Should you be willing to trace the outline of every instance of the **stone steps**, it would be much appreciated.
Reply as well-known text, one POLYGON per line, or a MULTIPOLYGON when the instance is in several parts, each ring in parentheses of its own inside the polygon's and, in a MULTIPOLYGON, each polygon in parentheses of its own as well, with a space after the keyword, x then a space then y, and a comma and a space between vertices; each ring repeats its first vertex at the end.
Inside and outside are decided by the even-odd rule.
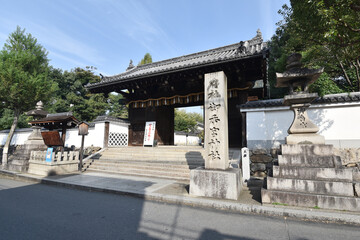
POLYGON ((123 160, 142 161, 177 161, 192 162, 190 161, 197 162, 204 162, 204 158, 200 157, 191 157, 191 158, 180 156, 175 157, 157 156, 138 156, 140 155, 132 156, 109 156, 105 155, 98 158, 100 160, 123 160))
POLYGON ((265 203, 280 204, 305 207, 313 208, 330 209, 340 210, 355 211, 360 211, 360 198, 356 197, 338 196, 316 194, 312 194, 293 192, 288 192, 273 190, 266 189, 262 189, 261 193, 262 197, 262 202, 265 203))
POLYGON ((333 145, 319 144, 283 144, 281 147, 281 151, 283 155, 296 155, 315 156, 332 156, 333 154, 333 145))
POLYGON ((170 168, 172 172, 188 172, 192 169, 193 169, 199 166, 195 165, 190 165, 192 166, 186 165, 177 165, 157 164, 141 164, 121 163, 112 163, 97 161, 91 164, 92 168, 92 169, 107 168, 111 168, 115 170, 117 169, 122 170, 120 169, 132 168, 136 167, 138 169, 144 168, 148 170, 152 170, 169 171, 169 167, 170 168))
POLYGON ((197 148, 185 148, 187 149, 174 147, 169 148, 165 147, 156 147, 152 148, 142 147, 120 147, 118 148, 109 148, 105 151, 108 153, 120 153, 118 152, 125 153, 161 153, 166 154, 187 153, 192 154, 203 153, 205 152, 204 148, 201 147, 197 148))
POLYGON ((19 172, 26 172, 28 170, 29 162, 28 164, 28 159, 9 159, 7 166, 6 165, 7 170, 19 172))
POLYGON ((118 174, 134 176, 138 176, 155 178, 159 178, 176 180, 181 181, 188 182, 189 180, 190 173, 188 174, 181 175, 181 174, 166 173, 160 172, 159 173, 155 172, 149 172, 136 170, 128 171, 122 170, 124 171, 118 171, 106 170, 98 169, 94 170, 90 168, 86 171, 93 172, 100 172, 112 174, 118 174))
POLYGON ((320 167, 329 168, 340 167, 341 165, 341 158, 337 156, 328 156, 304 155, 298 154, 294 155, 284 154, 278 156, 278 162, 279 166, 289 166, 310 167, 320 167))
POLYGON ((156 177, 186 181, 189 181, 190 174, 190 170, 204 165, 205 161, 203 156, 205 152, 203 148, 159 147, 152 148, 138 147, 129 147, 125 148, 109 148, 96 156, 84 165, 86 171, 94 171, 141 176, 156 177))
POLYGON ((272 176, 279 178, 296 179, 319 180, 326 180, 352 182, 353 180, 353 169, 339 168, 340 169, 332 168, 317 168, 301 167, 279 166, 273 166, 272 172, 272 176))
POLYGON ((10 171, 21 172, 26 172, 28 168, 28 165, 26 164, 22 164, 8 163, 6 168, 8 168, 6 169, 10 171))
POLYGON ((190 160, 180 159, 181 160, 173 159, 171 160, 167 159, 163 160, 153 159, 130 159, 124 158, 126 159, 118 158, 102 158, 100 159, 96 159, 96 161, 106 162, 113 163, 124 162, 132 164, 143 163, 143 164, 150 163, 157 164, 161 164, 186 165, 203 165, 205 161, 202 159, 194 159, 190 160))
POLYGON ((118 167, 103 165, 99 165, 94 168, 91 169, 94 170, 105 170, 115 172, 127 172, 150 173, 157 175, 166 175, 170 176, 175 175, 183 175, 188 176, 190 172, 190 170, 181 170, 183 169, 177 170, 173 170, 169 171, 169 169, 163 168, 138 168, 131 166, 126 166, 118 167))
POLYGON ((163 161, 165 162, 155 161, 157 162, 139 161, 138 162, 123 160, 97 160, 92 163, 93 166, 98 165, 105 165, 122 166, 131 165, 129 166, 134 166, 134 165, 146 167, 155 166, 161 166, 166 167, 171 166, 172 168, 187 169, 192 169, 192 167, 195 167, 199 165, 199 164, 203 164, 203 162, 201 162, 193 164, 189 164, 186 162, 181 161, 175 162, 163 161))
POLYGON ((262 203, 268 203, 283 204, 306 207, 315 207, 331 209, 355 211, 360 211, 360 202, 359 193, 360 189, 359 176, 359 172, 357 169, 345 168, 341 165, 341 160, 339 156, 334 156, 332 152, 333 148, 332 145, 312 145, 281 145, 282 155, 278 155, 278 166, 273 166, 272 175, 267 177, 266 188, 262 189, 262 203))
POLYGON ((117 160, 122 160, 145 161, 150 160, 153 161, 192 161, 204 161, 204 155, 203 151, 193 152, 180 151, 176 151, 172 152, 172 150, 166 152, 162 149, 159 151, 142 151, 142 147, 140 150, 131 148, 131 150, 124 151, 123 149, 118 149, 118 151, 113 150, 109 151, 105 151, 99 155, 98 159, 103 160, 108 160, 112 159, 117 160))
POLYGON ((311 180, 297 179, 293 179, 279 178, 267 177, 267 188, 273 190, 280 190, 288 192, 299 192, 308 193, 323 194, 343 196, 354 196, 353 184, 350 182, 322 181, 311 180))

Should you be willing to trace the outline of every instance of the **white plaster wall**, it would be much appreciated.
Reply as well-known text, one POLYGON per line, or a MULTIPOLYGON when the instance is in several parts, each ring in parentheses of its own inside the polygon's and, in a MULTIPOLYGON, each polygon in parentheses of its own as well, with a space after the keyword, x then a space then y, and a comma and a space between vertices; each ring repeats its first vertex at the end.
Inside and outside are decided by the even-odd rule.
POLYGON ((247 138, 248 140, 267 139, 266 124, 265 112, 260 111, 258 112, 253 112, 247 113, 247 138))
POLYGON ((360 123, 359 125, 360 117, 360 105, 345 105, 340 107, 329 107, 321 109, 317 108, 310 109, 309 113, 309 117, 320 127, 319 133, 323 135, 327 139, 331 140, 344 139, 348 140, 360 138, 360 123))
MULTIPOLYGON (((105 126, 105 122, 97 122, 94 127, 89 128, 89 134, 85 136, 84 147, 94 146, 103 148, 104 140, 105 126)), ((70 147, 73 145, 78 148, 82 147, 81 146, 81 136, 78 135, 78 128, 74 128, 72 129, 68 129, 66 135, 65 146, 70 147)), ((32 129, 27 130, 29 131, 16 131, 14 135, 12 140, 11 145, 23 145, 31 133, 32 129)), ((109 127, 109 132, 126 133, 128 136, 128 124, 114 123, 110 122, 109 127)), ((8 133, 0 133, 0 146, 5 144, 7 139, 8 133)))
POLYGON ((199 144, 199 137, 195 136, 188 136, 186 140, 186 135, 184 135, 174 134, 174 141, 175 145, 187 145, 198 146, 199 144), (187 139, 187 143, 186 141, 187 139))
MULTIPOLYGON (((94 127, 89 128, 89 134, 85 136, 84 143, 84 147, 91 147, 89 146, 99 147, 103 148, 104 146, 105 122, 97 122, 94 127)), ((66 147, 70 147, 73 145, 78 148, 82 147, 81 146, 81 136, 78 135, 78 130, 77 128, 75 129, 71 129, 67 131, 67 134, 65 144, 66 147)), ((113 132, 124 133, 128 134, 128 125, 115 123, 110 122, 109 127, 109 132, 113 132)))
POLYGON ((285 137, 289 134, 287 133, 288 127, 283 127, 286 126, 290 126, 292 122, 293 118, 293 112, 289 110, 286 111, 269 112, 265 112, 265 117, 266 135, 266 139, 268 140, 277 141, 275 144, 276 145, 280 144, 277 140, 285 139, 285 137))
POLYGON ((105 123, 96 123, 94 128, 93 131, 89 132, 88 136, 85 137, 85 141, 84 145, 86 146, 90 146, 92 145, 94 146, 103 148, 104 146, 104 141, 105 127, 105 123))
MULTIPOLYGON (((97 123, 96 122, 95 127, 89 128, 88 135, 85 136, 84 141, 84 147, 94 146, 95 147, 99 147, 103 148, 104 134, 104 127, 105 129, 104 123, 97 123)), ((78 130, 79 129, 75 128, 67 131, 66 135, 65 146, 70 148, 73 144, 76 148, 81 148, 81 139, 82 137, 78 135, 78 130)))
POLYGON ((109 128, 109 132, 113 132, 122 133, 128 134, 128 124, 122 124, 114 123, 110 123, 109 128))
MULTIPOLYGON (((359 122, 360 116, 360 104, 338 104, 316 105, 312 105, 308 111, 309 118, 319 127, 319 134, 324 136, 327 144, 334 144, 335 147, 347 148, 348 147, 360 147, 360 126, 359 122)), ((247 114, 247 139, 249 148, 266 148, 277 147, 285 141, 285 137, 288 135, 287 131, 293 120, 293 112, 287 107, 275 107, 277 108, 251 109, 247 109, 241 110, 247 114)))
MULTIPOLYGON (((78 130, 77 128, 75 129, 68 129, 66 133, 65 146, 66 147, 71 147, 73 145, 78 148, 81 147, 81 136, 78 136, 78 130)), ((61 136, 61 133, 60 134, 61 136)))
MULTIPOLYGON (((31 133, 32 131, 32 129, 28 129, 30 130, 28 131, 15 132, 11 142, 10 145, 23 145, 31 133)), ((7 136, 8 138, 8 133, 0 133, 0 146, 4 146, 6 142, 7 136)))

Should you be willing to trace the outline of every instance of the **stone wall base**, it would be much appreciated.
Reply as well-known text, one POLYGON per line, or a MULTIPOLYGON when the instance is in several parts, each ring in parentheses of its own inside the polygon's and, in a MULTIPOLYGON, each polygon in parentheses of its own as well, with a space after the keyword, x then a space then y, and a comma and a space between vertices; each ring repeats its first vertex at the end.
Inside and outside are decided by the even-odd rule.
POLYGON ((74 172, 78 171, 78 162, 76 161, 64 163, 51 163, 43 162, 33 161, 29 160, 29 166, 28 173, 33 174, 44 176, 58 175, 71 173, 74 172))
POLYGON ((318 134, 289 134, 286 138, 286 144, 325 144, 325 138, 322 136, 318 134))
POLYGON ((297 145, 282 145, 281 150, 282 154, 278 156, 278 165, 273 167, 271 175, 267 177, 266 184, 262 190, 262 203, 277 204, 285 204, 295 206, 354 211, 360 211, 360 205, 359 190, 360 192, 359 171, 357 168, 343 168, 340 157, 334 155, 333 146, 321 144, 317 145, 309 144, 299 144, 297 145))
POLYGON ((216 198, 237 200, 240 194, 242 187, 242 177, 240 169, 214 170, 206 170, 203 168, 197 168, 190 171, 190 195, 206 197, 216 198))

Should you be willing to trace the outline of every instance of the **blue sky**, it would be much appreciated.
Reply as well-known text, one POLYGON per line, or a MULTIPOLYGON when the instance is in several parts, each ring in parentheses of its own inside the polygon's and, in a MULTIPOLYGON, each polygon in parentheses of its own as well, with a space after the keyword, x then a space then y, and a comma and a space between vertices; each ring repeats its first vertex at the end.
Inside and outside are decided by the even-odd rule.
POLYGON ((2 47, 9 34, 15 30, 18 25, 34 36, 49 52, 50 64, 57 68, 68 70, 77 67, 94 66, 98 68, 97 72, 106 75, 113 75, 125 71, 131 58, 136 65, 147 51, 152 55, 154 62, 196 52, 231 44, 254 37, 258 28, 262 31, 264 39, 268 40, 274 34, 276 27, 275 23, 282 18, 276 12, 289 0, 130 0, 12 0, 2 1, 0 11, 0 46, 2 47))

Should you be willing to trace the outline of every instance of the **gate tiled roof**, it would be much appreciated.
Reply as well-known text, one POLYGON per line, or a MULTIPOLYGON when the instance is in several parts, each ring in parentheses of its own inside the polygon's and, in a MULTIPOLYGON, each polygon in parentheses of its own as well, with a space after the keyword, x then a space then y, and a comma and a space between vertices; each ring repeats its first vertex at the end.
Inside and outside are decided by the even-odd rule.
MULTIPOLYGON (((356 102, 360 102, 360 92, 352 92, 350 93, 331 94, 320 97, 319 97, 312 102, 312 104, 320 104, 339 103, 356 102)), ((245 109, 255 108, 274 107, 284 106, 283 101, 283 99, 272 99, 270 100, 250 101, 244 104, 238 105, 238 108, 245 109)))
POLYGON ((124 82, 140 78, 178 71, 214 64, 233 61, 244 58, 248 58, 254 56, 261 55, 267 50, 267 45, 263 41, 261 33, 258 29, 257 35, 250 40, 217 48, 178 57, 161 61, 133 67, 129 67, 128 70, 120 74, 112 76, 104 76, 101 81, 97 83, 88 84, 86 87, 90 89, 108 85, 110 84, 124 82))

